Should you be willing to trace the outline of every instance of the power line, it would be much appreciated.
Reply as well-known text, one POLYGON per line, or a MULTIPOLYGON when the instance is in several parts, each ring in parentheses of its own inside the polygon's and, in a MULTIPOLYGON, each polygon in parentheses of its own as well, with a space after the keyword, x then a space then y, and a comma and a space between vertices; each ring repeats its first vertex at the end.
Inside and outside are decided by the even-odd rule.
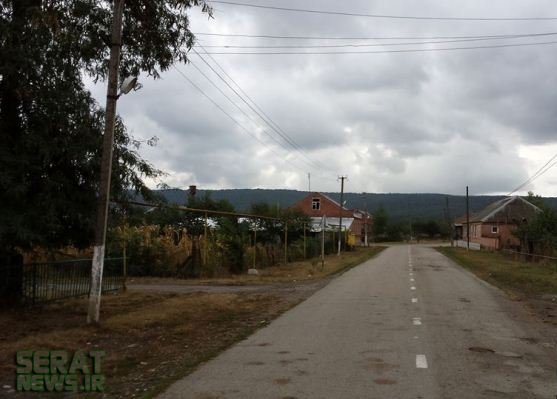
POLYGON ((418 20, 440 21, 444 20, 449 21, 548 21, 557 20, 557 17, 449 17, 427 16, 409 16, 399 15, 377 14, 371 14, 341 11, 336 11, 312 9, 308 9, 284 7, 247 3, 218 0, 211 0, 212 3, 237 6, 271 10, 304 13, 331 15, 354 17, 379 18, 384 19, 395 19, 418 20))
POLYGON ((535 180, 540 177, 557 164, 557 152, 543 165, 531 176, 513 190, 506 196, 510 196, 516 192, 520 190, 535 180))
MULTIPOLYGON (((253 118, 227 95, 222 89, 201 70, 193 61, 189 60, 192 66, 214 87, 234 106, 243 114, 253 123, 257 126, 257 121, 253 118)), ((287 151, 289 151, 287 147, 267 131, 266 129, 262 128, 262 131, 270 138, 274 141, 280 146, 287 151)), ((312 165, 308 164, 308 166, 313 167, 312 165)), ((304 161, 306 164, 308 163, 304 161)))
POLYGON ((289 140, 287 142, 295 149, 313 164, 319 168, 327 170, 329 168, 320 162, 316 162, 307 156, 302 148, 266 113, 241 87, 224 69, 207 51, 203 45, 198 44, 215 64, 223 73, 238 89, 253 105, 257 110, 261 112, 266 119, 263 119, 258 113, 258 116, 264 120, 267 125, 277 129, 282 133, 281 137, 285 137, 289 140))
POLYGON ((236 34, 224 33, 217 33, 197 32, 193 35, 198 36, 231 37, 232 38, 252 38, 275 39, 298 40, 425 40, 458 39, 492 38, 494 39, 503 38, 526 37, 548 36, 555 35, 556 32, 525 33, 521 34, 504 34, 482 35, 468 35, 446 36, 371 36, 367 37, 357 36, 338 36, 334 37, 326 36, 297 36, 275 35, 236 34))
POLYGON ((490 45, 480 46, 458 47, 433 48, 421 49, 382 50, 370 51, 312 51, 296 52, 284 51, 250 52, 208 52, 208 54, 217 55, 323 55, 346 54, 377 54, 400 53, 411 53, 451 51, 472 50, 515 47, 524 47, 535 46, 552 45, 557 44, 557 41, 548 41, 544 42, 523 43, 511 44, 490 45))
MULTIPOLYGON (((437 44, 454 43, 483 41, 516 39, 534 37, 527 35, 516 35, 512 36, 494 38, 488 36, 484 37, 448 40, 424 41, 420 42, 406 42, 384 43, 369 43, 365 44, 359 43, 340 44, 330 45, 250 45, 203 45, 207 48, 221 48, 244 49, 269 49, 286 49, 290 48, 299 49, 326 48, 349 48, 395 46, 416 45, 437 44)), ((551 35, 557 35, 557 31, 556 33, 551 33, 551 35)))
MULTIPOLYGON (((258 111, 254 109, 254 107, 245 100, 242 95, 241 95, 229 84, 227 80, 222 77, 212 66, 211 64, 206 61, 204 57, 203 57, 194 49, 193 51, 217 76, 222 81, 229 87, 229 89, 233 91, 252 111, 258 115, 261 120, 268 124, 258 111)), ((271 126, 271 128, 277 132, 287 143, 295 148, 295 144, 288 138, 271 126)))
MULTIPOLYGON (((186 80, 197 90, 222 112, 238 126, 244 131, 251 137, 267 148, 277 156, 284 160, 284 157, 280 154, 275 151, 264 142, 255 135, 250 132, 244 125, 239 122, 232 116, 221 106, 190 79, 180 70, 174 65, 174 69, 186 80)), ((305 172, 305 170, 293 164, 290 164, 294 167, 305 172)), ((287 160, 284 161, 287 162, 287 160)))
MULTIPOLYGON (((206 98, 235 124, 251 137, 254 139, 286 163, 288 163, 293 167, 297 169, 306 173, 306 169, 294 164, 287 159, 282 155, 275 151, 266 143, 250 132, 248 128, 247 128, 237 120, 212 98, 207 94, 197 85, 180 70, 173 64, 174 69, 189 83, 206 98)), ((332 181, 333 179, 324 175, 320 176, 318 175, 321 179, 330 180, 332 181)))
MULTIPOLYGON (((231 86, 227 80, 222 77, 213 67, 209 62, 194 49, 193 51, 214 73, 218 76, 220 80, 224 82, 234 93, 246 105, 263 121, 274 131, 288 144, 295 150, 299 152, 303 156, 311 163, 315 166, 312 167, 322 168, 323 166, 319 165, 306 155, 304 153, 300 146, 289 136, 285 133, 280 130, 280 127, 277 129, 273 124, 268 122, 266 118, 262 116, 260 112, 253 107, 250 103, 231 86)), ((239 86, 236 82, 235 84, 239 86)), ((253 103, 254 101, 250 99, 253 103)))

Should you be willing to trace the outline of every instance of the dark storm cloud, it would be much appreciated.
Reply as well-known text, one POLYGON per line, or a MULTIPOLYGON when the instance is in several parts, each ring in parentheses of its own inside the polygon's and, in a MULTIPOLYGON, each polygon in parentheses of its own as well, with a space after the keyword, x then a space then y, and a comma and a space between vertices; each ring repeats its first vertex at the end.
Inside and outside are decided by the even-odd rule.
MULTIPOLYGON (((328 170, 318 170, 267 127, 267 131, 283 144, 279 145, 262 131, 263 123, 250 121, 224 98, 191 65, 178 67, 236 119, 246 126, 257 139, 248 135, 171 69, 159 81, 144 80, 145 89, 121 99, 119 109, 133 133, 141 139, 156 135, 160 138, 158 147, 145 149, 142 153, 157 166, 170 171, 169 180, 176 185, 187 185, 192 182, 208 187, 306 187, 306 172, 312 172, 317 190, 337 190, 336 173, 350 175, 348 191, 441 192, 460 193, 467 184, 473 186, 476 193, 507 192, 528 176, 527 162, 519 156, 520 145, 556 143, 557 109, 557 45, 469 51, 406 54, 258 56, 218 55, 213 57, 303 150, 306 156, 326 166, 328 170)), ((496 34, 553 31, 553 22, 445 22, 351 18, 275 12, 219 5, 214 20, 209 21, 197 11, 192 13, 193 31, 207 32, 319 36, 415 36, 496 34)), ((549 0, 538 0, 519 5, 502 0, 487 2, 478 0, 458 3, 433 0, 416 3, 401 0, 388 2, 359 0, 346 3, 330 0, 307 0, 302 6, 309 8, 357 10, 384 14, 454 16, 540 16, 557 15, 557 3, 549 0)), ((198 36, 203 45, 240 45, 285 44, 279 40, 218 38, 198 36)), ((234 98, 232 94, 195 54, 190 59, 234 98)), ((438 45, 444 47, 482 45, 486 42, 438 45)), ((302 7, 298 1, 288 0, 280 4, 293 7, 302 7)), ((103 87, 92 87, 98 98, 102 98, 103 87)), ((234 100, 253 117, 258 119, 240 100, 234 100)), ((542 40, 523 38, 523 43, 542 40)))

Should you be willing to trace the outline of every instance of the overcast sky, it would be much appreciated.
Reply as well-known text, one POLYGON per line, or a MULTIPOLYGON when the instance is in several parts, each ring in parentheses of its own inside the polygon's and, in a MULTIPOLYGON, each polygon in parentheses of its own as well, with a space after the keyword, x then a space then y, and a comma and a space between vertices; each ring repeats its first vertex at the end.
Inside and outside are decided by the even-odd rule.
MULTIPOLYGON (((140 151, 145 158, 168 173, 164 180, 169 186, 184 188, 193 183, 202 188, 289 188, 307 191, 309 171, 312 191, 339 191, 338 175, 347 175, 346 192, 426 192, 462 194, 468 184, 473 194, 508 193, 534 173, 557 152, 557 44, 535 46, 410 53, 266 55, 206 55, 201 47, 194 48, 224 77, 215 60, 296 145, 297 152, 237 98, 195 53, 191 55, 192 64, 176 66, 248 131, 241 128, 186 81, 175 69, 167 72, 158 80, 142 77, 143 89, 121 98, 117 108, 134 136, 140 139, 158 136, 158 146, 140 151), (249 117, 239 111, 196 70, 195 65, 220 87, 249 117)), ((557 21, 446 21, 370 18, 297 13, 215 4, 214 20, 192 9, 191 30, 200 33, 335 37, 409 37, 497 35, 557 32, 557 21)), ((355 0, 344 2, 325 0, 243 0, 252 3, 288 7, 408 16, 477 17, 557 17, 556 0, 469 0, 465 2, 393 0, 389 1, 355 0)), ((415 45, 300 49, 257 49, 204 47, 208 52, 301 51, 369 51, 484 46, 557 41, 557 36, 415 45)), ((200 45, 273 46, 403 43, 417 40, 300 40, 198 36, 200 45)), ((525 188, 547 196, 557 196, 557 166, 525 188)), ((104 86, 93 87, 93 94, 104 104, 104 86)))

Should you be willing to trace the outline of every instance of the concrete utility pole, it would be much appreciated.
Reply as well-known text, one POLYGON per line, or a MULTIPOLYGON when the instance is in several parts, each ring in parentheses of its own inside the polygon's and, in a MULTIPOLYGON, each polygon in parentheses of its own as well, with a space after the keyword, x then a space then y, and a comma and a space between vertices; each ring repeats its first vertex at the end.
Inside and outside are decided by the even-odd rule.
POLYGON ((338 255, 339 257, 341 252, 342 234, 342 216, 344 207, 343 206, 343 198, 344 184, 344 180, 347 179, 347 176, 339 176, 338 179, 341 180, 341 188, 340 201, 340 205, 341 209, 340 210, 339 227, 338 248, 337 256, 338 255))
POLYGON ((366 247, 370 246, 368 244, 368 228, 369 216, 367 202, 367 195, 364 191, 363 193, 364 199, 364 208, 365 212, 364 225, 364 246, 366 247))
POLYGON ((453 236, 454 238, 453 229, 453 225, 451 221, 451 218, 449 206, 449 198, 450 197, 446 196, 445 201, 445 206, 446 218, 448 225, 450 237, 451 247, 454 246, 453 243, 453 236))
POLYGON ((470 187, 466 186, 466 215, 467 223, 466 221, 467 227, 467 250, 469 250, 470 246, 470 219, 469 200, 469 188, 470 187))
POLYGON ((99 319, 102 288, 102 281, 104 262, 107 221, 110 191, 111 176, 113 152, 114 130, 116 111, 116 104, 118 97, 118 80, 122 30, 122 19, 124 0, 114 0, 111 39, 111 46, 109 64, 105 125, 102 151, 101 170, 99 194, 97 208, 97 215, 95 231, 95 241, 92 265, 91 282, 87 320, 88 323, 98 323, 99 319))
POLYGON ((322 216, 321 225, 322 230, 321 239, 321 257, 322 269, 324 268, 325 256, 325 234, 326 220, 326 216, 324 215, 322 216))
POLYGON ((307 177, 308 175, 308 192, 311 193, 311 175, 308 171, 307 177))

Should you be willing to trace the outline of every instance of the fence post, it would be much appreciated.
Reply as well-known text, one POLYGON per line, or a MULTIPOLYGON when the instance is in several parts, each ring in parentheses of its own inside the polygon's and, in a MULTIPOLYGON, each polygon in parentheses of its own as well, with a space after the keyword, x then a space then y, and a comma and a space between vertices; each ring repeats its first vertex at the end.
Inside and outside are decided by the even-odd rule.
POLYGON ((32 304, 35 305, 36 297, 36 288, 37 280, 36 276, 37 270, 36 264, 32 264, 31 266, 32 268, 32 304))
POLYGON ((288 262, 288 253, 287 249, 288 235, 288 225, 286 221, 285 224, 285 230, 284 249, 284 260, 285 266, 288 262))
POLYGON ((127 289, 126 283, 127 277, 127 241, 125 241, 123 247, 123 290, 126 291, 127 289))
POLYGON ((306 223, 303 223, 303 236, 304 252, 303 250, 304 261, 307 257, 306 252, 307 252, 306 247, 306 223))
POLYGON ((204 265, 207 265, 208 253, 208 233, 207 235, 208 227, 208 214, 209 213, 205 212, 204 227, 204 259, 203 261, 204 265))
POLYGON ((256 244, 257 234, 257 222, 254 226, 254 236, 253 255, 253 269, 257 268, 256 267, 256 260, 257 248, 256 244))
POLYGON ((324 269, 325 255, 325 216, 322 216, 322 220, 321 224, 322 228, 321 247, 321 257, 322 269, 324 269))

